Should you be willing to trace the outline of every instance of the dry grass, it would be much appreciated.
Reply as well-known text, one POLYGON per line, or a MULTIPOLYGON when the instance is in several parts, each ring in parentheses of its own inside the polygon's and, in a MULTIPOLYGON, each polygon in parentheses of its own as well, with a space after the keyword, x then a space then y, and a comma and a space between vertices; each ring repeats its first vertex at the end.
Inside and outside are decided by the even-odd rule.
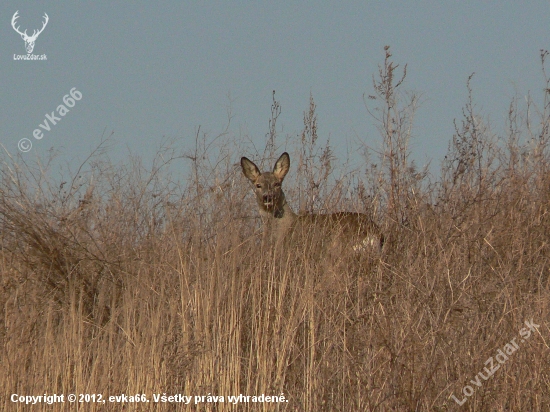
MULTIPOLYGON (((148 172, 137 161, 127 167, 115 167, 93 157, 86 172, 75 173, 63 186, 44 168, 34 168, 4 156, 0 192, 1 255, 0 314, 0 408, 4 410, 79 410, 69 404, 27 406, 10 402, 10 394, 99 393, 104 396, 146 394, 150 404, 79 404, 80 410, 279 410, 298 411, 433 410, 542 411, 550 409, 549 287, 550 111, 546 100, 535 118, 531 109, 522 113, 511 104, 508 137, 499 139, 481 122, 470 97, 437 182, 429 181, 427 171, 417 171, 409 161, 408 140, 417 97, 400 94, 388 50, 372 99, 384 142, 374 167, 336 177, 337 164, 328 147, 318 149, 314 102, 306 114, 304 134, 293 158, 299 159, 294 183, 286 182, 291 202, 302 210, 331 211, 344 209, 369 213, 382 225, 387 243, 380 259, 338 259, 330 255, 319 257, 308 243, 292 253, 275 254, 261 239, 255 205, 237 163, 241 155, 250 155, 237 140, 211 146, 199 140, 195 153, 187 156, 192 165, 186 184, 179 186, 166 170, 179 156, 162 153, 148 172), (515 337, 520 346, 492 377, 477 386, 470 382, 486 366, 484 362, 515 337), (223 395, 225 402, 184 405, 153 402, 153 394, 223 395), (228 395, 284 395, 289 403, 228 403, 228 395), (520 343, 519 330, 531 319, 541 327, 520 343), (462 401, 464 386, 470 385, 474 392, 460 408, 451 395, 462 401)), ((271 152, 278 146, 270 135, 271 152)))

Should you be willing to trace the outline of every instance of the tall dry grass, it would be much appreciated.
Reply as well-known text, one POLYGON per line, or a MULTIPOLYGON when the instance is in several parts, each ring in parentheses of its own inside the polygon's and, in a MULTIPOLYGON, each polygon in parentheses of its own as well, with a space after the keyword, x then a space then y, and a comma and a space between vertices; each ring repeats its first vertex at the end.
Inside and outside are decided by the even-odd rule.
MULTIPOLYGON (((314 242, 278 254, 262 240, 260 224, 248 186, 236 163, 242 154, 255 156, 248 146, 236 138, 197 139, 195 150, 182 156, 166 148, 148 170, 136 159, 128 165, 112 165, 101 155, 92 156, 82 169, 59 181, 45 164, 30 165, 4 155, 0 191, 1 254, 0 403, 3 410, 283 410, 312 411, 439 410, 542 411, 550 409, 548 312, 550 161, 550 84, 546 78, 545 99, 537 113, 532 100, 524 110, 512 101, 506 137, 495 135, 476 111, 469 79, 469 97, 437 180, 410 161, 409 142, 418 96, 401 93, 402 79, 388 49, 366 103, 380 126, 383 143, 379 150, 365 149, 365 168, 349 171, 339 166, 329 146, 319 147, 314 99, 304 115, 304 132, 294 148, 293 181, 284 181, 292 204, 304 212, 346 210, 366 212, 381 224, 387 242, 380 257, 338 259, 334 255, 313 253, 314 242), (65 404, 27 406, 9 401, 11 394, 40 395, 45 393, 121 395, 146 394, 149 404, 65 404), (491 356, 516 337, 519 347, 491 378, 472 384, 491 356), (153 402, 153 394, 224 395, 225 403, 174 404, 153 402), (228 403, 228 395, 285 395, 286 403, 228 403), (188 179, 180 183, 169 171, 187 161, 188 179), (541 326, 521 343, 519 330, 530 320, 541 326), (462 393, 467 384, 474 390, 470 397, 462 393), (465 403, 460 408, 452 396, 465 403)), ((266 169, 277 155, 276 122, 280 108, 274 99, 267 151, 254 159, 266 158, 266 169)))

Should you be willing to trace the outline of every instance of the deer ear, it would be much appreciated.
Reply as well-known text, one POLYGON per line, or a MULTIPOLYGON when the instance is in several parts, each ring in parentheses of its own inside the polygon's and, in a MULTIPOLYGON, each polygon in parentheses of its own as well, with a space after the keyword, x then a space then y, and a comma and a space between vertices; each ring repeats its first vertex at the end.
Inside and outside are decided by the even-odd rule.
POLYGON ((261 173, 257 166, 251 161, 247 158, 242 156, 241 161, 241 166, 243 173, 250 181, 255 182, 257 178, 261 175, 261 173))
POLYGON ((290 160, 289 156, 287 152, 284 152, 279 158, 275 164, 273 169, 273 173, 278 179, 282 181, 288 172, 290 167, 290 160))

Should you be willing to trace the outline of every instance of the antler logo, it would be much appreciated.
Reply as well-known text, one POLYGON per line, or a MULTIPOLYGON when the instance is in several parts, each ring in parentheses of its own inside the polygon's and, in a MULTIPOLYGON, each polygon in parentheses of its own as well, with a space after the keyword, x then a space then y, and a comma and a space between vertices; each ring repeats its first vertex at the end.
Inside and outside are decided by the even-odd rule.
POLYGON ((45 21, 44 20, 43 27, 39 30, 34 30, 32 36, 27 36, 27 29, 23 32, 19 31, 19 27, 20 26, 16 27, 16 20, 19 18, 18 11, 16 11, 12 18, 12 22, 11 23, 14 30, 21 35, 22 39, 25 41, 25 45, 27 53, 31 54, 34 48, 36 39, 46 26, 49 20, 48 14, 44 13, 44 17, 45 21))

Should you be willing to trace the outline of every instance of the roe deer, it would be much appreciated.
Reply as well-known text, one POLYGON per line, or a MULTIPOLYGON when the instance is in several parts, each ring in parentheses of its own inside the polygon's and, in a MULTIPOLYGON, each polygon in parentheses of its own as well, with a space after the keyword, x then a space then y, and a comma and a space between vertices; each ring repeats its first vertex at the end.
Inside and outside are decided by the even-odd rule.
POLYGON ((282 187, 282 183, 290 167, 290 156, 285 152, 279 158, 275 164, 272 172, 261 172, 254 162, 245 157, 241 157, 241 165, 243 173, 253 184, 260 213, 264 225, 264 229, 271 230, 277 242, 288 238, 298 233, 332 246, 340 246, 341 252, 350 251, 359 252, 369 250, 379 252, 383 244, 383 238, 377 225, 363 213, 342 212, 327 214, 296 215, 286 201, 282 187))

